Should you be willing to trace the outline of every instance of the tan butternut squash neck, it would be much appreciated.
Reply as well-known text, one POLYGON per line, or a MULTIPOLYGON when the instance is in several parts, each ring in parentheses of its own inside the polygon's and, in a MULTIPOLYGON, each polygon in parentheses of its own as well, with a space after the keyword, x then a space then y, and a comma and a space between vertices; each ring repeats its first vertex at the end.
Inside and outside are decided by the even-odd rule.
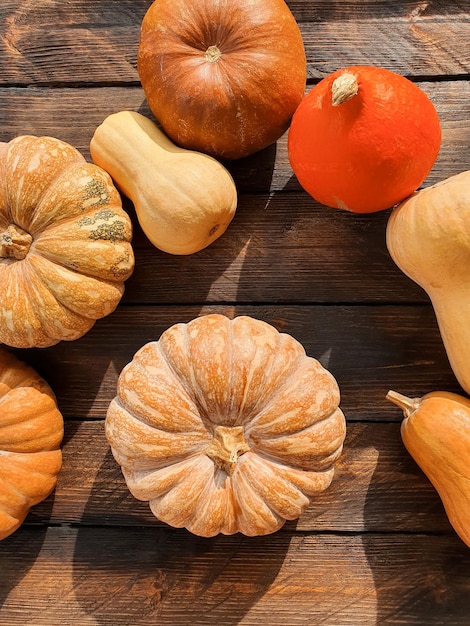
POLYGON ((157 178, 160 170, 159 164, 167 158, 172 153, 184 152, 172 143, 149 119, 129 111, 111 115, 96 129, 90 145, 90 150, 94 162, 108 171, 125 195, 132 197, 148 173, 152 171, 153 179, 157 178))

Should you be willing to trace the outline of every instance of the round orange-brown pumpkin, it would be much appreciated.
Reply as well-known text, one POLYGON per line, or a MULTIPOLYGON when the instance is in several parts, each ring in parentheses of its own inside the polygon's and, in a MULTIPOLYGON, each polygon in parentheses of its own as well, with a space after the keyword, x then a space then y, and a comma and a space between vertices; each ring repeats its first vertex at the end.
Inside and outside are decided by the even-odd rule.
POLYGON ((361 213, 369 213, 390 208, 411 194, 423 183, 438 156, 441 140, 440 120, 433 103, 419 86, 402 76, 383 68, 371 66, 354 66, 334 72, 322 80, 308 92, 294 114, 288 135, 288 153, 291 166, 302 187, 319 202, 330 207, 361 213))
POLYGON ((240 158, 260 150, 276 141, 287 129, 293 113, 304 95, 306 80, 306 59, 301 33, 295 20, 284 0, 227 0, 223 3, 207 0, 154 0, 143 19, 138 52, 138 72, 150 108, 168 136, 182 147, 207 153, 222 159, 240 158))
POLYGON ((147 502, 156 517, 174 527, 185 527, 194 534, 205 536, 240 532, 252 536, 273 533, 288 520, 297 519, 308 505, 312 497, 326 489, 332 481, 335 463, 341 453, 345 435, 345 418, 339 406, 339 388, 332 374, 315 359, 307 356, 301 344, 288 334, 278 332, 271 324, 243 315, 232 320, 222 315, 212 314, 199 317, 186 324, 176 324, 165 331, 158 340, 144 345, 120 374, 116 398, 110 404, 106 418, 106 435, 116 460, 120 465, 129 489, 136 498, 147 502))
POLYGON ((132 229, 129 217, 123 210, 120 196, 107 173, 94 164, 87 163, 79 151, 57 138, 23 135, 0 145, 0 342, 18 348, 51 346, 62 340, 73 340, 85 334, 97 320, 112 312, 122 297, 125 281, 133 271, 134 259, 131 243, 132 229))
POLYGON ((63 436, 63 418, 57 406, 55 397, 51 389, 41 376, 31 367, 4 349, 0 349, 0 540, 5 538, 17 530, 26 517, 31 507, 45 499, 53 491, 62 463, 62 457, 60 446, 63 436))

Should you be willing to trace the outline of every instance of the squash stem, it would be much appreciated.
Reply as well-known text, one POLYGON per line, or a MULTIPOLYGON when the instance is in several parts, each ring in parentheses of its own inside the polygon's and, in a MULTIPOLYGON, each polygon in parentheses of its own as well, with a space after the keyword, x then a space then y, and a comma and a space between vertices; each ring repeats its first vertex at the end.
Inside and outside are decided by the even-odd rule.
POLYGON ((244 437, 244 428, 241 426, 233 427, 229 427, 218 425, 215 429, 212 441, 205 453, 214 461, 216 465, 225 471, 230 477, 235 470, 239 457, 246 452, 250 451, 250 447, 246 444, 244 437))
POLYGON ((356 96, 358 92, 358 84, 356 76, 348 72, 345 72, 336 78, 333 82, 331 92, 332 90, 332 106, 338 106, 356 96))
POLYGON ((217 62, 222 55, 221 51, 220 50, 217 46, 213 45, 212 45, 207 48, 207 49, 205 53, 205 58, 208 62, 213 63, 217 62))
POLYGON ((386 395, 386 399, 387 399, 402 409, 405 417, 409 417, 419 406, 421 402, 421 398, 410 398, 404 395, 394 391, 390 390, 386 395))
POLYGON ((23 260, 27 256, 33 240, 32 236, 24 230, 15 224, 10 224, 4 232, 0 234, 0 258, 14 258, 18 260, 23 260))

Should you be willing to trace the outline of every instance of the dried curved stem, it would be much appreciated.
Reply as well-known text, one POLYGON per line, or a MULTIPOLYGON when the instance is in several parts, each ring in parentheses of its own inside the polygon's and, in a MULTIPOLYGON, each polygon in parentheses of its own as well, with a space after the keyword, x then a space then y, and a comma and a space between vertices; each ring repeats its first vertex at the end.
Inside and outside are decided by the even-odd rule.
POLYGON ((0 235, 0 257, 7 258, 14 258, 18 260, 24 259, 28 253, 33 240, 33 237, 27 232, 15 224, 10 224, 6 230, 0 235))
POLYGON ((338 106, 356 96, 359 88, 356 76, 348 72, 345 72, 339 76, 333 81, 332 88, 332 106, 338 106))
POLYGON ((410 398, 404 395, 394 391, 390 390, 386 395, 386 399, 387 399, 402 409, 404 413, 405 417, 409 417, 421 404, 421 398, 410 398))

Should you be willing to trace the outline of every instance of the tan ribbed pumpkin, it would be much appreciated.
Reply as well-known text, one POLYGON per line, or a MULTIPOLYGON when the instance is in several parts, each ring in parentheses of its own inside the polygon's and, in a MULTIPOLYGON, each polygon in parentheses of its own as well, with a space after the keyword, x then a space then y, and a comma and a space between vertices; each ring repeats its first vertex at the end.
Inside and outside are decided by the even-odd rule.
POLYGON ((339 406, 339 388, 333 376, 315 359, 307 356, 301 344, 292 337, 259 320, 244 316, 232 319, 216 314, 202 316, 186 324, 176 324, 164 332, 159 340, 143 345, 119 376, 117 397, 110 404, 106 419, 106 434, 116 461, 120 464, 129 490, 137 499, 148 501, 154 516, 174 527, 184 527, 201 537, 240 532, 248 535, 264 535, 278 530, 286 521, 298 518, 308 505, 311 497, 325 490, 332 481, 335 462, 341 454, 345 433, 345 418, 339 406))
POLYGON ((82 155, 71 145, 52 137, 37 137, 24 135, 0 145, 0 342, 18 348, 51 346, 62 340, 73 340, 87 332, 97 320, 112 312, 122 297, 125 282, 134 268, 134 258, 131 246, 131 221, 122 208, 121 199, 108 174, 96 165, 87 163, 82 155))
POLYGON ((5 350, 0 350, 0 540, 12 534, 21 525, 32 506, 45 499, 55 487, 58 473, 62 464, 60 445, 63 437, 63 418, 57 406, 54 394, 45 381, 30 367, 5 350))

